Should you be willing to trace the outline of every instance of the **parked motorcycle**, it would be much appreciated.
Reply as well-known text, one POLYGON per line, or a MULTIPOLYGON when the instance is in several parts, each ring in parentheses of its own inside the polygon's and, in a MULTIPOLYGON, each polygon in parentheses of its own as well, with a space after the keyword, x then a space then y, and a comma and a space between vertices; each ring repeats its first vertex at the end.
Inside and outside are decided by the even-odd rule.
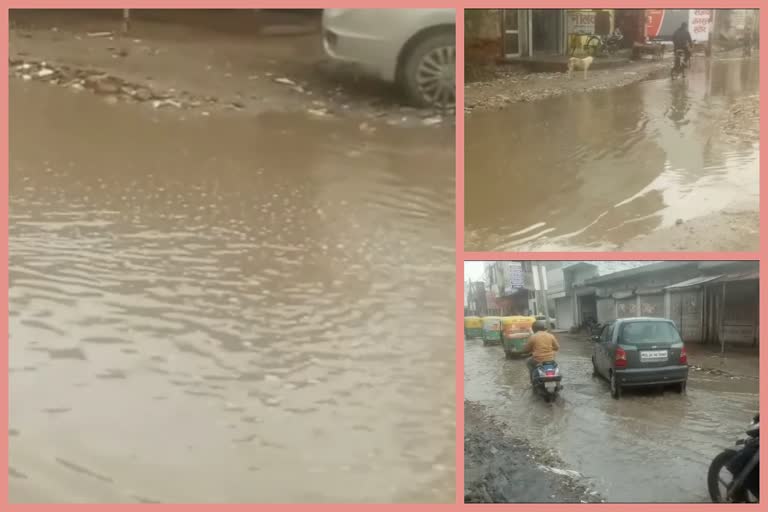
POLYGON ((548 361, 540 364, 533 369, 531 373, 531 383, 534 391, 542 395, 547 402, 554 401, 562 387, 561 382, 562 378, 559 366, 555 361, 548 361))
POLYGON ((709 467, 707 482, 709 492, 712 502, 719 503, 759 503, 759 413, 753 420, 746 432, 747 436, 737 441, 737 449, 726 449, 715 457, 709 467), (723 480, 723 472, 727 478, 723 480))
POLYGON ((604 325, 598 322, 593 318, 591 317, 584 322, 585 329, 590 336, 593 336, 601 334, 603 326, 604 325))
POLYGON ((605 49, 610 55, 614 55, 620 48, 621 41, 623 40, 623 35, 618 31, 613 34, 609 35, 605 40, 605 49))

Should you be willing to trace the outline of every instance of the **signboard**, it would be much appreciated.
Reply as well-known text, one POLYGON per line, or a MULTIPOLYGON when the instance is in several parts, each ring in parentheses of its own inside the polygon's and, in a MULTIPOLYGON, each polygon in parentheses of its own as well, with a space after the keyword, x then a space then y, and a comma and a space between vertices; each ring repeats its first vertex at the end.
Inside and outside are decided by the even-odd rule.
POLYGON ((576 10, 567 10, 567 28, 569 33, 593 34, 595 30, 596 12, 591 10, 586 10, 582 11, 576 10))
POLYGON ((689 12, 689 31, 694 42, 705 42, 708 40, 712 19, 712 11, 708 9, 691 9, 689 12))
POLYGON ((680 27, 682 23, 687 22, 690 33, 694 42, 704 42, 708 40, 712 21, 712 11, 708 9, 646 9, 646 37, 650 40, 663 40, 670 41, 675 31, 680 27))
POLYGON ((522 265, 522 263, 518 262, 509 262, 508 265, 507 271, 509 286, 513 289, 519 289, 524 287, 524 275, 522 265))
POLYGON ((731 9, 724 15, 730 16, 730 27, 737 30, 742 31, 746 28, 746 17, 747 10, 743 9, 731 9))

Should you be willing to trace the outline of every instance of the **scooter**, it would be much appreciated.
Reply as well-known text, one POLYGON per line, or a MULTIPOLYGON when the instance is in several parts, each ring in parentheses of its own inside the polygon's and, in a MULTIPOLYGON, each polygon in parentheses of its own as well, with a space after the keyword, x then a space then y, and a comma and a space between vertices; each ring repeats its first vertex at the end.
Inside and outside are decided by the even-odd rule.
POLYGON ((554 401, 562 387, 561 382, 562 378, 559 367, 555 361, 549 361, 540 364, 533 369, 531 373, 531 383, 534 391, 542 395, 547 402, 554 401))
POLYGON ((724 450, 714 458, 709 467, 707 482, 709 492, 712 502, 719 503, 759 503, 759 414, 754 417, 746 432, 747 436, 737 441, 737 448, 724 450), (724 468, 730 475, 730 481, 726 481, 720 476, 724 468))

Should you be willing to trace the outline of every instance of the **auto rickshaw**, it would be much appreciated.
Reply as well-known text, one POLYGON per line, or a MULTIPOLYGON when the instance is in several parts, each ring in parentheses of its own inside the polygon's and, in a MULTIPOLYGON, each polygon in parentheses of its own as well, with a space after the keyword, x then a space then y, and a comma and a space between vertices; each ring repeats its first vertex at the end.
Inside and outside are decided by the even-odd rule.
POLYGON ((510 359, 516 357, 526 356, 527 355, 524 351, 524 347, 529 338, 533 333, 532 326, 536 319, 535 317, 525 316, 509 316, 502 318, 502 345, 506 357, 510 359))
POLYGON ((502 331, 501 326, 501 317, 494 316, 482 317, 483 325, 483 330, 482 334, 484 345, 499 345, 501 342, 501 335, 502 331))
POLYGON ((465 339, 483 338, 483 322, 481 318, 476 316, 468 316, 464 318, 464 327, 465 339))

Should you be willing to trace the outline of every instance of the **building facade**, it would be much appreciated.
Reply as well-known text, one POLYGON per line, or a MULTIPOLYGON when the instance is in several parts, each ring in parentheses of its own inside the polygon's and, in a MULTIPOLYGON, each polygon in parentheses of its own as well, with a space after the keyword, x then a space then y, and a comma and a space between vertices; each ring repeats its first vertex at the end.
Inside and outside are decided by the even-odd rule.
MULTIPOLYGON (((487 28, 492 21, 498 24, 499 29, 494 31, 486 29, 481 39, 486 40, 485 47, 496 49, 503 60, 511 60, 545 56, 568 55, 575 46, 580 47, 584 38, 593 35, 606 36, 619 27, 624 35, 623 45, 629 49, 635 41, 642 41, 644 37, 645 12, 641 9, 495 9, 487 14, 484 24, 487 28), (493 46, 489 42, 495 36, 498 42, 493 46)), ((474 37, 471 29, 468 29, 470 40, 474 37)))
POLYGON ((516 61, 577 54, 588 38, 593 35, 605 36, 619 29, 623 35, 622 46, 627 49, 632 48, 635 43, 646 43, 650 41, 670 42, 674 32, 684 20, 688 23, 694 40, 698 43, 704 43, 710 40, 710 34, 721 40, 741 40, 746 29, 750 28, 757 42, 759 19, 758 10, 736 9, 471 9, 465 14, 466 59, 468 64, 477 61, 489 62, 493 60, 516 61))
POLYGON ((466 295, 465 316, 473 315, 484 316, 488 314, 488 303, 487 299, 486 286, 483 281, 468 281, 465 283, 466 295))
POLYGON ((531 309, 532 293, 534 289, 532 273, 532 264, 528 261, 521 262, 511 261, 495 261, 485 263, 485 278, 489 285, 489 289, 493 296, 493 305, 488 306, 494 308, 497 314, 504 316, 509 315, 520 315, 527 314, 531 309))
POLYGON ((722 343, 755 345, 758 339, 759 327, 759 287, 758 266, 756 262, 708 262, 668 261, 603 275, 587 276, 595 270, 584 264, 572 270, 572 274, 582 276, 571 278, 570 313, 578 326, 590 317, 602 323, 616 319, 636 316, 669 318, 676 323, 684 341, 698 343, 722 343))

